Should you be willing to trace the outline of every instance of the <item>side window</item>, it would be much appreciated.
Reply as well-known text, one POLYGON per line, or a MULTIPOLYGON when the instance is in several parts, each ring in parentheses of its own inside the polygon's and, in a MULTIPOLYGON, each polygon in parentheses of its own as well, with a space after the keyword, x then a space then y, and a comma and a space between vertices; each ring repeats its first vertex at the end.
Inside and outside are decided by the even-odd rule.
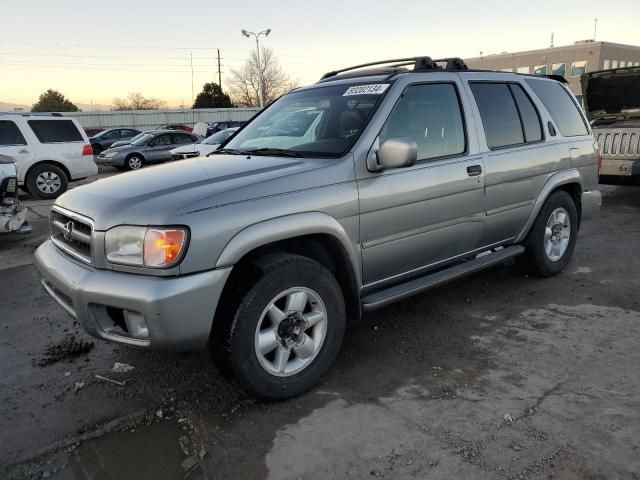
POLYGON ((550 80, 532 79, 527 79, 526 81, 543 103, 553 119, 559 131, 564 137, 586 135, 588 132, 584 118, 580 112, 576 102, 571 98, 571 94, 563 88, 561 84, 555 81, 550 80))
POLYGON ((71 120, 28 120, 27 122, 30 127, 38 139, 42 143, 78 142, 84 141, 82 135, 71 120))
POLYGON ((170 134, 165 134, 157 137, 154 142, 154 145, 171 145, 172 143, 172 139, 170 134))
POLYGON ((0 120, 0 146, 26 145, 26 141, 24 137, 17 126, 13 121, 5 120, 0 120))
POLYGON ((120 131, 120 136, 123 137, 131 137, 135 135, 133 131, 132 130, 124 129, 120 131))
POLYGON ((470 86, 476 101, 484 128, 488 148, 497 148, 525 143, 517 108, 513 97, 506 83, 471 83, 470 86))
POLYGON ((541 122, 537 111, 531 100, 521 86, 517 84, 510 84, 510 87, 516 101, 522 122, 526 142, 536 142, 542 140, 542 135, 541 122))
POLYGON ((104 135, 103 138, 107 140, 113 140, 119 138, 119 136, 120 136, 118 131, 111 131, 104 135))
POLYGON ((418 148, 418 160, 423 160, 464 153, 466 147, 465 134, 461 109, 456 90, 453 84, 422 84, 407 87, 396 104, 380 133, 379 138, 381 144, 389 138, 408 137, 416 141, 418 148))
POLYGON ((189 135, 183 134, 173 134, 174 140, 174 144, 188 144, 193 143, 191 138, 189 135))

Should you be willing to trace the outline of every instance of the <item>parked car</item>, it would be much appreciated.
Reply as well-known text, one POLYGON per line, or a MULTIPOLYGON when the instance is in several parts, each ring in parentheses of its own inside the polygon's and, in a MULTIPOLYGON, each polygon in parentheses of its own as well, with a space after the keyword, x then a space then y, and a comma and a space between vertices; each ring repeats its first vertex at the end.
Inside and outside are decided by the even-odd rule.
POLYGON ((171 156, 173 160, 177 160, 200 156, 205 156, 213 152, 219 148, 221 144, 229 138, 239 127, 231 128, 220 131, 205 139, 201 142, 196 144, 186 145, 171 150, 171 156))
POLYGON ((104 128, 96 127, 84 127, 83 129, 85 132, 88 138, 90 138, 101 132, 105 130, 104 128))
POLYGON ((11 157, 16 161, 18 185, 38 199, 53 199, 66 191, 70 181, 82 179, 97 174, 97 168, 93 160, 92 148, 86 135, 76 119, 59 115, 27 113, 13 114, 0 114, 0 153, 11 157))
POLYGON ((192 132, 193 128, 185 124, 168 124, 157 128, 156 130, 179 130, 188 132, 192 132))
POLYGON ((602 162, 600 182, 613 184, 626 183, 640 184, 640 67, 631 67, 593 72, 582 75, 582 86, 585 109, 592 125, 593 131, 602 151, 602 162))
POLYGON ((207 132, 206 136, 208 137, 220 131, 230 128, 238 128, 242 126, 248 122, 245 121, 224 121, 220 122, 214 122, 210 123, 207 132))
POLYGON ((133 141, 129 144, 106 150, 100 153, 97 158, 97 163, 112 166, 124 170, 137 170, 148 164, 159 163, 171 160, 171 150, 179 146, 190 145, 197 143, 203 139, 190 133, 167 130, 160 130, 145 133, 136 140, 133 141))
POLYGON ((116 141, 115 142, 111 144, 110 148, 114 148, 119 147, 124 145, 128 145, 132 142, 137 140, 146 134, 155 133, 155 131, 149 131, 145 132, 142 132, 129 139, 116 141))
POLYGON ((17 172, 14 159, 8 156, 0 154, 0 234, 13 233, 27 234, 31 232, 32 228, 27 219, 27 209, 20 202, 18 196, 18 191, 17 172))
POLYGON ((139 172, 105 179, 63 195, 53 206, 51 239, 37 249, 34 260, 46 290, 94 336, 120 344, 159 350, 195 350, 209 347, 218 366, 248 394, 265 400, 282 400, 302 393, 319 381, 339 352, 347 320, 523 254, 540 276, 558 275, 567 265, 575 248, 579 226, 599 209, 602 197, 598 189, 598 147, 582 111, 566 85, 554 79, 510 73, 467 70, 462 60, 420 57, 380 62, 374 70, 354 67, 326 73, 319 83, 291 91, 266 108, 210 158, 199 157, 161 166, 148 173, 139 172), (303 123, 267 136, 263 127, 294 112, 315 110, 320 120, 309 138, 307 114, 293 116, 303 123), (62 224, 84 233, 80 242, 67 241, 62 224))
POLYGON ((115 128, 113 129, 105 130, 99 133, 90 139, 94 154, 97 155, 104 150, 109 148, 117 141, 127 141, 132 139, 141 133, 140 131, 128 128, 115 128))

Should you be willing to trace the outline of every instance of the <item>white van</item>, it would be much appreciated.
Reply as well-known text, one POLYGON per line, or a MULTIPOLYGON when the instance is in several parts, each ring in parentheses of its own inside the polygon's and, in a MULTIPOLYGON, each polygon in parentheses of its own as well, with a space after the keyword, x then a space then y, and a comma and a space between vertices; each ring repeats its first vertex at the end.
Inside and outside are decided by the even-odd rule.
POLYGON ((93 160, 92 148, 86 135, 76 119, 57 114, 15 113, 0 113, 0 153, 13 158, 17 166, 18 185, 38 199, 53 199, 66 191, 70 181, 82 179, 97 174, 98 170, 93 160))

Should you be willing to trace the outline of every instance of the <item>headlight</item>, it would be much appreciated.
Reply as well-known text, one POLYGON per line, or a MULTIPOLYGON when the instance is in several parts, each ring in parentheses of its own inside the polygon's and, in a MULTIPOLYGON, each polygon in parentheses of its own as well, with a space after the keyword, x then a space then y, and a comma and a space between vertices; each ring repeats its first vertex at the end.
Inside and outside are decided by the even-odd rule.
POLYGON ((116 156, 119 152, 117 150, 113 150, 105 153, 105 157, 108 158, 112 158, 116 156))
POLYGON ((175 265, 180 261, 186 248, 188 235, 186 229, 177 227, 166 228, 158 227, 151 227, 121 226, 113 228, 106 232, 105 239, 105 253, 108 261, 115 264, 155 268, 167 268, 175 265))

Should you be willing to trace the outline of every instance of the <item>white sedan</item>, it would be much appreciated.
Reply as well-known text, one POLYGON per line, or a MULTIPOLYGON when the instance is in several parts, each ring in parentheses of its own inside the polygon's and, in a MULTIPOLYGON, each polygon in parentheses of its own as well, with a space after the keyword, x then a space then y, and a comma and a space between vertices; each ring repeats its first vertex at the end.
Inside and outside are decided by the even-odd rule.
POLYGON ((233 127, 217 132, 207 138, 200 143, 194 144, 184 145, 171 150, 172 160, 177 160, 200 156, 205 156, 214 151, 236 131, 238 130, 238 127, 233 127))

